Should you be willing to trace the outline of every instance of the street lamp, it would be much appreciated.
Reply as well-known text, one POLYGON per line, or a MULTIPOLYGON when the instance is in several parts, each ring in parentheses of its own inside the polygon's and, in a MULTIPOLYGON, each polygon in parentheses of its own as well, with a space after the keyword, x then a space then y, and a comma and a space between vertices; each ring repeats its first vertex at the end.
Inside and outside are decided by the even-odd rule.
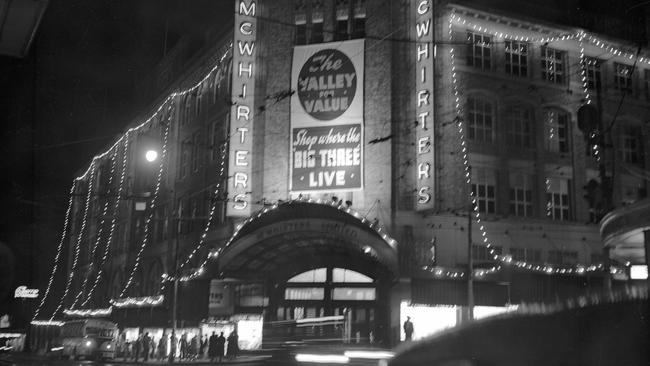
POLYGON ((156 150, 150 149, 151 150, 147 150, 145 154, 145 158, 149 163, 156 161, 158 157, 158 153, 156 150))

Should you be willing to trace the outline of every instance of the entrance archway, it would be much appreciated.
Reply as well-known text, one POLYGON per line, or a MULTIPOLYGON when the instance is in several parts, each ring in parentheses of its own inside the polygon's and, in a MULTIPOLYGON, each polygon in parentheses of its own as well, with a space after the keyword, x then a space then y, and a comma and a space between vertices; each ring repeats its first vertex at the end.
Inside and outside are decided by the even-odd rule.
MULTIPOLYGON (((305 320, 319 318, 341 320, 341 326, 346 327, 339 340, 356 343, 379 342, 387 338, 389 325, 389 290, 398 270, 396 243, 384 230, 348 208, 325 203, 293 201, 278 205, 254 215, 244 223, 217 256, 216 265, 210 268, 215 277, 233 279, 245 285, 255 283, 262 285, 265 299, 264 304, 256 309, 248 309, 238 302, 235 289, 234 313, 242 313, 256 310, 263 312, 265 322, 297 322, 303 324, 305 320)), ((333 335, 320 330, 324 338, 333 335)))

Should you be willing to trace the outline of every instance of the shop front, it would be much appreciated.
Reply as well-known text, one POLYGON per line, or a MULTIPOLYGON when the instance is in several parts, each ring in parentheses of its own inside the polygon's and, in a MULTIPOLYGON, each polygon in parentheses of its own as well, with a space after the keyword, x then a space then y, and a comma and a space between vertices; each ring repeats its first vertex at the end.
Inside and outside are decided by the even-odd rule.
MULTIPOLYGON (((388 341, 390 316, 389 293, 397 271, 397 256, 394 240, 376 230, 364 219, 357 217, 348 209, 336 205, 302 201, 292 201, 280 205, 245 223, 218 255, 208 272, 216 275, 211 284, 210 315, 224 319, 231 316, 250 317, 257 314, 263 322, 261 345, 266 347, 288 342, 379 343, 388 341)), ((253 339, 259 324, 251 324, 248 332, 253 339)), ((237 326, 240 339, 246 337, 240 321, 237 326)))

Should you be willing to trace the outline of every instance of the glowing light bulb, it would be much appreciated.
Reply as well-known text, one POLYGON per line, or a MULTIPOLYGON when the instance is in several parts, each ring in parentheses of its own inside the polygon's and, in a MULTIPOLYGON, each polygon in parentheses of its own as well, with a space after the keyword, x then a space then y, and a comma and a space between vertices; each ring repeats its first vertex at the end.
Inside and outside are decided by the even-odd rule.
POLYGON ((158 152, 155 150, 149 150, 145 152, 145 157, 148 162, 153 162, 157 160, 158 156, 158 152))

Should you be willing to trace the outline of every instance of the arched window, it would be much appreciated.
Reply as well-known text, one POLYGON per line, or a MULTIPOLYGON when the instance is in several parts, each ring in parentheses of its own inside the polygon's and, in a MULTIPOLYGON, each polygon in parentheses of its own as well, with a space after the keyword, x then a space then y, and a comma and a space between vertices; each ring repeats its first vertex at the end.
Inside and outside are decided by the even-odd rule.
POLYGON ((467 100, 467 135, 470 140, 481 142, 486 142, 490 143, 494 141, 494 113, 495 109, 494 104, 489 100, 477 95, 469 96, 467 100))
POLYGON ((533 137, 532 139, 533 114, 531 109, 523 106, 509 106, 506 110, 505 117, 507 136, 507 142, 509 146, 524 149, 532 148, 533 137))
POLYGON ((293 283, 324 283, 326 280, 326 268, 320 268, 318 269, 310 270, 299 274, 292 277, 286 282, 293 283))

